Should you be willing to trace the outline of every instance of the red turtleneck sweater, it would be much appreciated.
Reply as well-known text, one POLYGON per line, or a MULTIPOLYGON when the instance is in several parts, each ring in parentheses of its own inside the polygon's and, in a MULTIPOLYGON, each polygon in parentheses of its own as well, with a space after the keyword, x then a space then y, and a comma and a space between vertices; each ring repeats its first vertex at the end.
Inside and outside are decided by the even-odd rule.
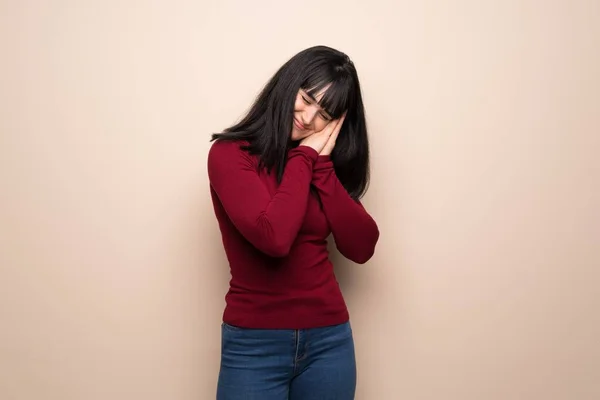
POLYGON ((208 172, 212 199, 231 273, 230 288, 227 294, 223 321, 231 325, 249 328, 302 329, 340 324, 349 320, 348 311, 328 257, 327 238, 332 232, 338 251, 347 258, 357 263, 366 263, 373 254, 379 235, 377 224, 360 203, 351 198, 336 176, 331 159, 327 156, 321 156, 312 148, 303 145, 290 150, 282 181, 278 186, 274 175, 258 168, 258 158, 239 148, 244 142, 218 141, 211 146, 208 158, 208 172))

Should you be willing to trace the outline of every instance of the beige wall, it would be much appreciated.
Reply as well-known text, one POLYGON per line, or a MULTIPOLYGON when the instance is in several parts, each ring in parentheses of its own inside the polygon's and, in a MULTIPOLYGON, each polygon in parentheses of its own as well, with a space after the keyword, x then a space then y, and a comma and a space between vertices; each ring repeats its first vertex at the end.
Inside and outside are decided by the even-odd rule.
POLYGON ((380 225, 382 235, 376 256, 364 267, 334 257, 353 320, 359 365, 358 400, 590 400, 600 398, 600 187, 600 7, 598 1, 328 1, 32 1, 0 1, 0 400, 173 400, 213 399, 218 367, 220 320, 228 273, 210 203, 205 166, 209 135, 236 120, 274 70, 298 49, 325 43, 350 53, 360 71, 372 137, 373 181, 365 202, 380 225))

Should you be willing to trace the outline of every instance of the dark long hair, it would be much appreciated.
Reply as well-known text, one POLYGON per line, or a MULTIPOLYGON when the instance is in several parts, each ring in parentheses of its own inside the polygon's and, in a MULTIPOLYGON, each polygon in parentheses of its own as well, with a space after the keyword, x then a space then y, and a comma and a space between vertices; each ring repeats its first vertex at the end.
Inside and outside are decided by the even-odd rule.
POLYGON ((243 148, 253 154, 258 155, 261 166, 270 171, 275 171, 278 182, 282 179, 289 149, 298 144, 291 141, 291 134, 295 101, 299 89, 305 90, 313 97, 326 86, 330 85, 319 103, 333 119, 338 119, 347 110, 346 117, 331 155, 336 175, 351 197, 357 200, 363 196, 367 189, 369 181, 369 148, 364 108, 358 76, 354 64, 346 54, 327 46, 315 46, 302 51, 291 58, 280 68, 265 86, 244 118, 238 123, 219 133, 212 134, 212 140, 243 140, 249 144, 243 148))

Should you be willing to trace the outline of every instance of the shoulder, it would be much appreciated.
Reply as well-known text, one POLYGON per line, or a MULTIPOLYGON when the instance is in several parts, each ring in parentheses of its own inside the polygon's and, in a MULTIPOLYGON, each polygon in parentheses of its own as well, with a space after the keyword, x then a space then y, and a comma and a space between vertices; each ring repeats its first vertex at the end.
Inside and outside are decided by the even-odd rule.
POLYGON ((219 139, 212 142, 209 152, 209 156, 211 154, 231 154, 238 153, 242 151, 242 146, 246 145, 246 143, 242 141, 238 140, 229 140, 219 139))
POLYGON ((237 140, 215 140, 212 144, 209 150, 208 156, 210 160, 216 158, 229 158, 231 157, 236 158, 241 157, 245 157, 249 156, 248 152, 243 148, 249 144, 245 141, 237 140))
POLYGON ((218 140, 213 142, 208 153, 208 164, 209 168, 217 168, 237 166, 252 166, 256 164, 256 157, 250 155, 244 148, 248 143, 247 141, 239 140, 218 140))

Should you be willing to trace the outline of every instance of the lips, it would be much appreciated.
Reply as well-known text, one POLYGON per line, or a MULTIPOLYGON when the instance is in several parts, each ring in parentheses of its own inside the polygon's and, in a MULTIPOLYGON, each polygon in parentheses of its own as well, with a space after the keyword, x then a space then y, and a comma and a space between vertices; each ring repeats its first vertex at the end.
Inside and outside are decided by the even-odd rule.
POLYGON ((294 125, 295 125, 297 129, 301 130, 305 130, 305 128, 298 120, 294 118, 294 125))

